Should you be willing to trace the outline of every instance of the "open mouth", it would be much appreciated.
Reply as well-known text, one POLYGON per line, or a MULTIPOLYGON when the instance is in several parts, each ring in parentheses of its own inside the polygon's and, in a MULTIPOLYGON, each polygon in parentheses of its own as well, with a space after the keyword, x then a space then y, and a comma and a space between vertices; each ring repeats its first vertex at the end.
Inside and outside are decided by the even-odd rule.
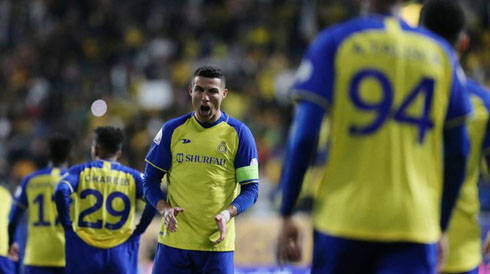
POLYGON ((201 105, 200 108, 200 110, 201 114, 208 115, 210 114, 210 107, 205 105, 201 105))

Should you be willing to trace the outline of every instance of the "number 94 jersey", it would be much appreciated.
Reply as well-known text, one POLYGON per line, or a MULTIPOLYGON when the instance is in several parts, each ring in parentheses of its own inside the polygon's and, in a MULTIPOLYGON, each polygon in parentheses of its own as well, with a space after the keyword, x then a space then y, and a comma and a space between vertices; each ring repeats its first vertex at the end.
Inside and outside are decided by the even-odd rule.
POLYGON ((410 27, 404 22, 392 17, 372 16, 352 20, 325 30, 310 47, 298 71, 293 91, 295 99, 311 101, 325 107, 331 120, 329 152, 329 158, 316 201, 314 216, 315 228, 322 232, 341 237, 379 241, 406 241, 427 243, 436 242, 440 234, 439 221, 443 171, 443 129, 460 124, 471 109, 464 87, 464 76, 460 71, 451 48, 446 42, 425 30, 410 27), (342 207, 342 213, 337 212, 342 207))
POLYGON ((100 248, 110 248, 118 245, 126 241, 131 235, 134 228, 135 206, 136 198, 143 198, 142 181, 142 176, 140 172, 115 162, 98 160, 74 166, 70 168, 67 176, 62 179, 60 183, 67 183, 75 194, 72 216, 73 228, 77 235, 88 244, 100 248))

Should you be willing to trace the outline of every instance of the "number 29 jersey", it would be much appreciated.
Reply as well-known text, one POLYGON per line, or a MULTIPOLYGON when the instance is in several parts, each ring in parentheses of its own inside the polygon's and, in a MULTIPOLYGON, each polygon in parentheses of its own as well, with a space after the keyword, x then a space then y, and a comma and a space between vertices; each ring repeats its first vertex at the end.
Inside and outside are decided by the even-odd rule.
POLYGON ((391 17, 371 16, 352 20, 325 30, 310 47, 298 71, 292 95, 296 100, 307 100, 322 105, 327 111, 331 121, 329 148, 330 152, 321 184, 316 197, 314 212, 314 227, 321 232, 340 237, 376 241, 406 241, 428 243, 436 242, 441 234, 439 225, 443 178, 443 129, 460 124, 471 110, 467 96, 463 87, 464 77, 460 71, 449 45, 427 31, 411 27, 401 20, 391 17))
POLYGON ((72 216, 73 228, 77 235, 89 245, 100 248, 110 248, 118 245, 124 242, 131 236, 134 226, 136 199, 143 197, 142 180, 142 173, 116 162, 97 160, 71 167, 67 176, 63 178, 60 183, 67 183, 70 187, 72 191, 76 193, 74 200, 73 212, 72 216))

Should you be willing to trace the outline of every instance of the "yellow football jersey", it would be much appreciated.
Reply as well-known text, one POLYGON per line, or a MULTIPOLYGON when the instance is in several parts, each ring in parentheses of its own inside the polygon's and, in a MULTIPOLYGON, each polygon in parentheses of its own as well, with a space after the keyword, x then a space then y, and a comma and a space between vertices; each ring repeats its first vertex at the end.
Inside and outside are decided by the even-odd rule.
POLYGON ((490 135, 488 131, 489 124, 490 102, 490 93, 475 82, 468 80, 467 87, 473 107, 474 115, 468 120, 468 128, 471 145, 471 149, 469 154, 465 181, 461 190, 460 195, 451 219, 448 230, 448 234, 449 252, 443 272, 466 272, 476 268, 480 263, 482 259, 481 250, 480 227, 478 220, 479 205, 478 190, 477 185, 480 173, 480 165, 483 157, 489 154, 490 142, 490 135))
POLYGON ((319 231, 333 236, 374 241, 404 241, 424 243, 434 243, 441 237, 439 224, 441 203, 443 174, 443 129, 462 122, 471 109, 457 72, 457 63, 448 44, 427 31, 411 27, 404 22, 392 17, 370 16, 355 19, 328 29, 319 35, 308 51, 299 70, 293 90, 293 97, 299 100, 308 100, 325 107, 331 122, 328 159, 314 207, 314 227, 319 231))
POLYGON ((192 113, 186 115, 167 122, 155 139, 145 161, 162 170, 168 171, 168 202, 173 207, 182 207, 185 211, 178 215, 178 231, 170 233, 166 230, 163 220, 159 239, 160 243, 177 248, 191 250, 218 251, 234 251, 235 231, 235 223, 233 218, 227 223, 227 230, 224 241, 218 244, 213 243, 220 236, 214 217, 229 206, 239 193, 240 185, 251 183, 259 183, 257 153, 254 140, 250 131, 244 124, 223 112, 219 120, 212 125, 207 127, 199 123, 192 113))
POLYGON ((28 232, 25 250, 24 264, 35 266, 44 266, 61 267, 65 266, 65 241, 63 229, 57 218, 57 213, 55 204, 53 198, 54 190, 61 177, 59 168, 46 168, 37 171, 24 178, 17 193, 15 198, 17 205, 22 206, 28 209, 28 232))
POLYGON ((8 219, 12 201, 12 198, 10 193, 7 189, 0 185, 0 256, 8 256, 8 223, 9 223, 8 219))
POLYGON ((97 160, 74 166, 68 170, 68 176, 64 177, 60 183, 67 183, 75 194, 72 196, 74 200, 72 221, 74 230, 79 237, 88 244, 100 248, 111 248, 125 242, 132 234, 134 226, 136 199, 143 197, 142 182, 142 174, 135 170, 115 162, 97 160))

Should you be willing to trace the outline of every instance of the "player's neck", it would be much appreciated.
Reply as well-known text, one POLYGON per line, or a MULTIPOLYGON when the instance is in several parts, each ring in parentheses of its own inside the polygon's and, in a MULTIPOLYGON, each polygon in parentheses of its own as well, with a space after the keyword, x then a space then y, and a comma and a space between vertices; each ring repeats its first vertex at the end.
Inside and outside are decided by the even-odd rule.
POLYGON ((66 169, 68 167, 68 163, 65 161, 66 162, 56 163, 52 162, 54 161, 49 161, 48 163, 48 167, 55 168, 66 169))

